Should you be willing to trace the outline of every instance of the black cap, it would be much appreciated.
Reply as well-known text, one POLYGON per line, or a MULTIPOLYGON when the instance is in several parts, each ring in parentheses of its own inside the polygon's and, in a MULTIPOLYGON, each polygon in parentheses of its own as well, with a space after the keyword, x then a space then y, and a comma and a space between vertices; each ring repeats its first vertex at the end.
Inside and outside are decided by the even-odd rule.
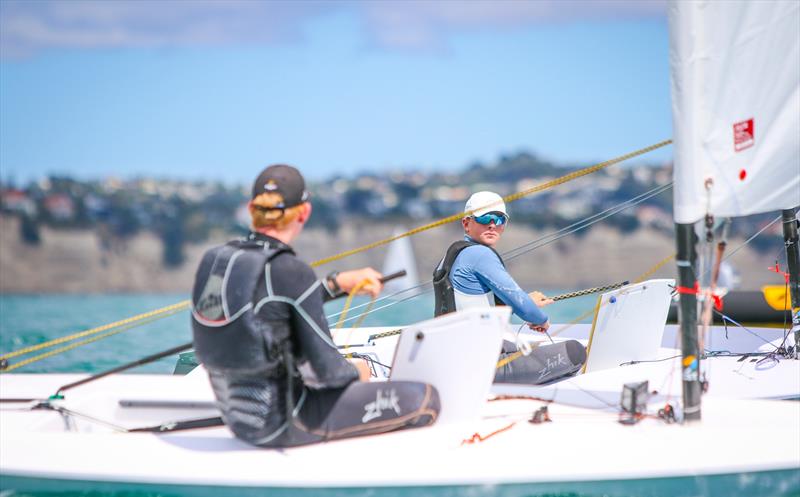
POLYGON ((253 185, 252 198, 255 199, 259 194, 270 192, 275 192, 280 194, 284 200, 283 204, 275 207, 283 209, 293 207, 302 203, 308 200, 308 193, 305 188, 305 183, 304 179, 298 170, 292 166, 279 164, 269 166, 260 173, 253 185))

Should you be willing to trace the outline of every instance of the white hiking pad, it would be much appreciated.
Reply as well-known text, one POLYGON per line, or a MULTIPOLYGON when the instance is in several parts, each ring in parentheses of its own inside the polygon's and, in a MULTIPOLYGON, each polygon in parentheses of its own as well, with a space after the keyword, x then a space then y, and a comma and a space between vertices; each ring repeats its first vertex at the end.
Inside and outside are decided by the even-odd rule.
POLYGON ((478 418, 482 407, 486 400, 494 378, 497 360, 502 346, 502 337, 508 326, 511 309, 504 307, 464 310, 406 327, 401 334, 393 360, 390 381, 405 380, 426 382, 433 385, 439 393, 441 408, 436 424, 470 421, 478 418))
POLYGON ((634 360, 652 359, 660 347, 671 300, 671 286, 676 283, 671 279, 657 279, 626 286, 603 294, 599 298, 587 351, 588 358, 582 372, 586 373, 619 366, 623 362, 634 360))

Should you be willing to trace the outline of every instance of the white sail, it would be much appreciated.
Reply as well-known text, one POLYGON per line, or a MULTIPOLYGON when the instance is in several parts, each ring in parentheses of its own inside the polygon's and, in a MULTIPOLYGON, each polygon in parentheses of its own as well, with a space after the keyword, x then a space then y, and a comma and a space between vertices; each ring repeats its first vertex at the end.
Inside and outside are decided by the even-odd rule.
MULTIPOLYGON (((389 246, 383 268, 382 267, 383 274, 388 274, 403 270, 407 272, 406 276, 388 282, 385 287, 384 293, 388 295, 412 287, 417 286, 419 282, 416 264, 416 260, 411 242, 409 237, 403 237, 392 242, 389 246)), ((405 231, 396 227, 392 236, 396 236, 405 231)))
POLYGON ((670 53, 675 160, 674 216, 677 223, 694 223, 709 212, 717 216, 731 217, 791 208, 800 205, 800 4, 797 0, 779 1, 704 1, 672 0, 669 5, 670 53), (708 178, 713 181, 709 195, 705 185, 708 178))

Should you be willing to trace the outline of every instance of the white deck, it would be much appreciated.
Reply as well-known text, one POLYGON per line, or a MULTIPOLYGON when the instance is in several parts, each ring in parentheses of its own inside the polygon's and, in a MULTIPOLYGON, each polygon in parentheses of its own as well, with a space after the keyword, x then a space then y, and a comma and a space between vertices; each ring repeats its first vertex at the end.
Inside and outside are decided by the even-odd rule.
MULTIPOLYGON (((649 418, 634 426, 619 425, 616 414, 556 404, 548 405, 553 422, 534 425, 527 421, 544 402, 523 399, 487 402, 481 420, 461 425, 445 425, 284 450, 259 450, 233 438, 226 428, 210 428, 166 435, 114 433, 102 426, 78 420, 78 432, 66 432, 60 415, 54 412, 1 410, 2 438, 1 475, 80 480, 258 487, 336 487, 450 485, 583 481, 675 477, 800 468, 800 444, 790 442, 800 440, 800 403, 727 399, 707 396, 703 403, 703 421, 689 426, 671 425, 649 418), (512 428, 477 444, 461 444, 475 433, 485 435, 516 422, 512 428), (314 468, 312 480, 307 468, 314 468)), ((112 397, 100 401, 107 391, 126 392, 126 399, 147 393, 157 383, 159 396, 178 391, 184 400, 209 400, 209 389, 189 377, 146 375, 112 376, 68 395, 62 405, 83 413, 106 419, 130 428, 149 424, 156 419, 188 419, 207 415, 199 410, 177 411, 118 407, 112 397)), ((43 392, 49 392, 73 375, 6 375, 0 378, 0 388, 7 397, 27 392, 33 383, 43 392)))

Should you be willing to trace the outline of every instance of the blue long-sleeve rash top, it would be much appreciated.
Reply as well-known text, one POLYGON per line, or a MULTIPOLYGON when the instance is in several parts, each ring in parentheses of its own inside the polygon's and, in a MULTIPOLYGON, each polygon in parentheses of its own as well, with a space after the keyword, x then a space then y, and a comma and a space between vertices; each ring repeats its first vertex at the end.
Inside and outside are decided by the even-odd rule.
MULTIPOLYGON (((462 250, 455 260, 450 273, 450 280, 456 290, 469 295, 478 295, 485 294, 491 291, 504 303, 512 308, 513 312, 523 320, 537 325, 545 323, 548 319, 547 315, 536 305, 530 297, 514 280, 509 274, 496 254, 488 247, 478 243, 462 250)), ((465 236, 465 240, 475 242, 470 238, 465 236)))

